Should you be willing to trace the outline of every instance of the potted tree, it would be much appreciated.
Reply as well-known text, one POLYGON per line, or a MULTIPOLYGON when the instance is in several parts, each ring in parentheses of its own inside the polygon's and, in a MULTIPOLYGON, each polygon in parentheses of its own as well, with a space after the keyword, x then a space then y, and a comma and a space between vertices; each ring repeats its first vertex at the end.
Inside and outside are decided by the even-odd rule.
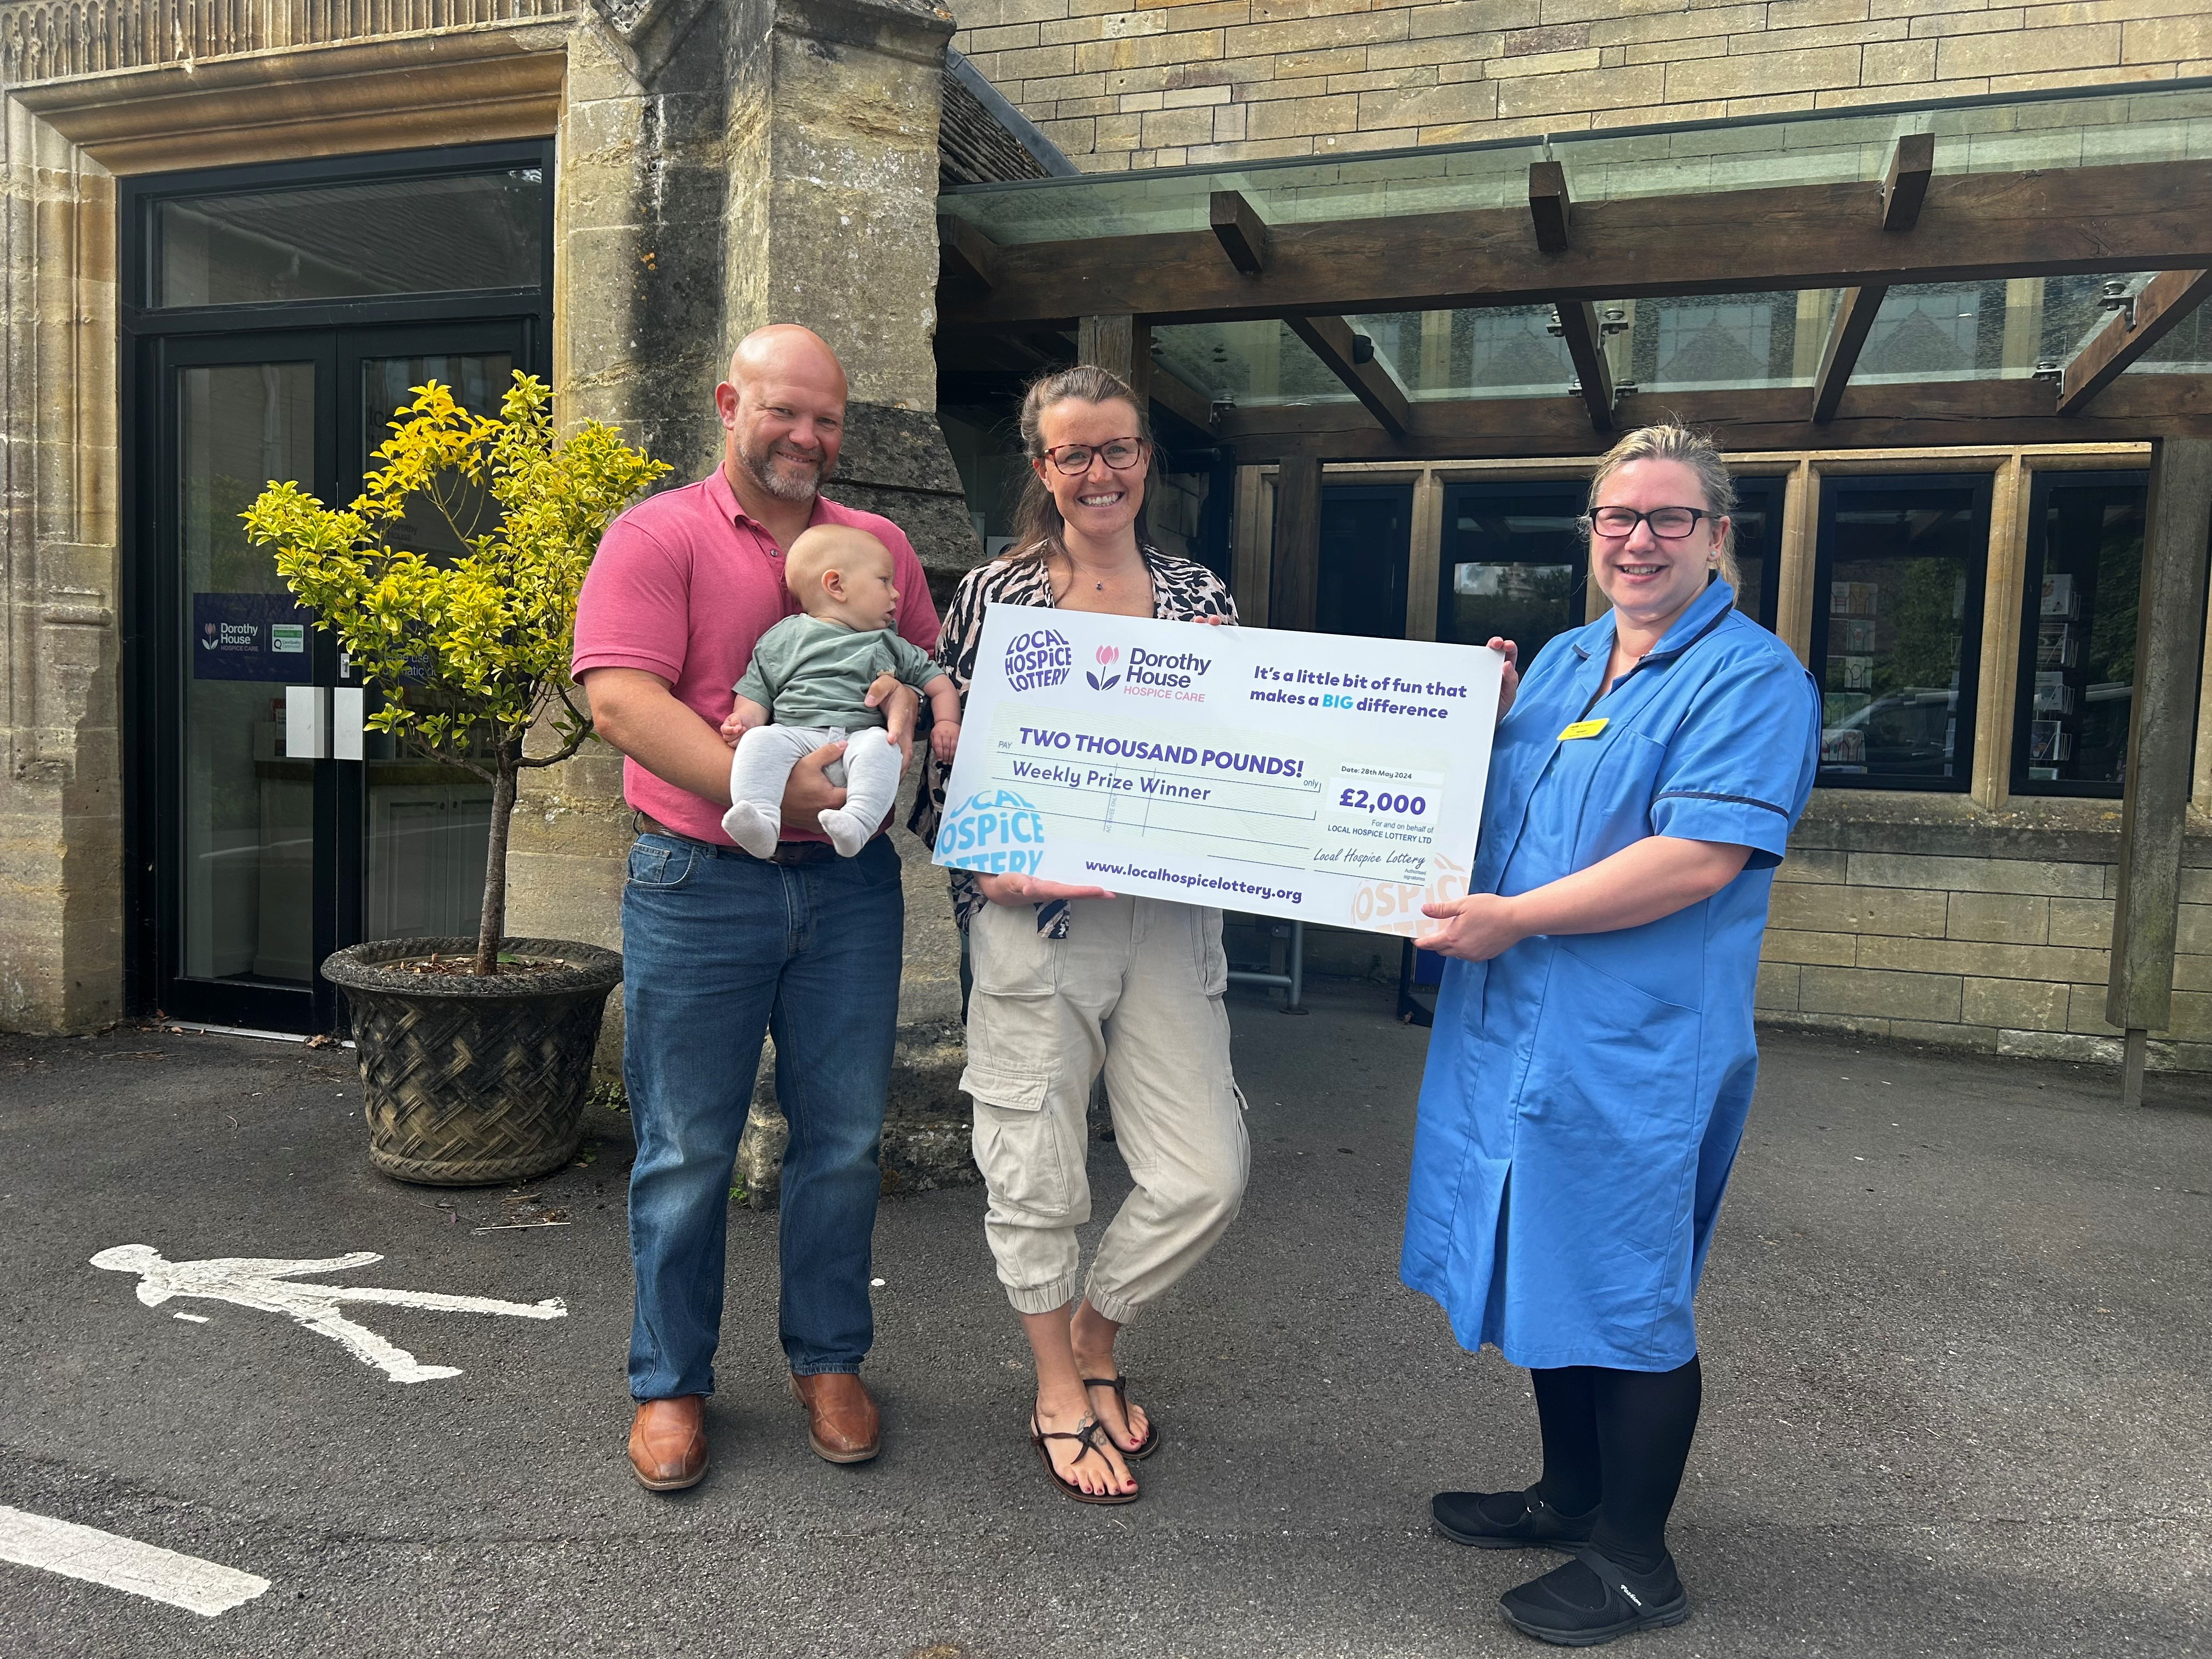
POLYGON ((575 706, 568 672, 577 595, 602 532, 635 493, 667 471, 596 422, 556 441, 545 386, 518 372, 496 416, 470 415, 435 381, 415 390, 350 507, 332 510, 292 483, 272 483, 243 514, 250 539, 274 548, 278 573, 381 703, 365 722, 416 756, 471 772, 493 789, 482 908, 476 937, 383 939, 336 951, 320 970, 343 991, 363 1076, 373 1164, 399 1179, 454 1186, 525 1179, 562 1164, 574 1153, 605 997, 622 975, 618 953, 578 942, 505 937, 507 853, 520 771, 565 761, 592 737, 587 713, 575 706), (410 513, 441 514, 466 551, 449 560, 393 545, 410 513), (544 721, 554 740, 532 755, 525 739, 544 721))

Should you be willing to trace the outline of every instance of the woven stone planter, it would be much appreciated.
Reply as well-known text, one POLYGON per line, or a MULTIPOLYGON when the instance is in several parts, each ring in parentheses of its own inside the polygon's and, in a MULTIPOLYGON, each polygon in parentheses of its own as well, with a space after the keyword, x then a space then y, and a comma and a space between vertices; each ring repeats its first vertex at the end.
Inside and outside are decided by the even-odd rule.
POLYGON ((562 1166, 574 1155, 605 999, 623 975, 617 952, 568 940, 507 939, 502 953, 562 959, 567 968, 524 975, 427 975, 383 966, 398 961, 474 952, 474 939, 442 938, 374 941, 338 951, 325 960, 320 972, 343 991, 359 1054, 373 1165, 398 1179, 431 1185, 487 1185, 528 1179, 562 1166))

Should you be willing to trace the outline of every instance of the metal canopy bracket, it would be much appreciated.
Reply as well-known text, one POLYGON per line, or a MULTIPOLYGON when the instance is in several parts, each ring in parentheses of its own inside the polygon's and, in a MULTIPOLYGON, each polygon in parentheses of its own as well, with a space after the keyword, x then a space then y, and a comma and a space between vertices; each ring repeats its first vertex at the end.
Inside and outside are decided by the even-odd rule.
POLYGON ((1359 343, 1362 338, 1340 317, 1288 317, 1287 325, 1343 383, 1393 438, 1403 439, 1411 428, 1408 395, 1370 349, 1363 353, 1359 343))
POLYGON ((2064 367, 2059 383, 2057 410, 2061 416, 2075 416, 2136 361, 2212 295, 2212 270, 2160 271, 2132 296, 2131 304, 2111 316, 2064 367))
POLYGON ((1247 276, 1256 276, 1266 268, 1270 249, 1269 228, 1243 194, 1232 189, 1212 191, 1210 200, 1210 221, 1214 234, 1235 268, 1247 276))

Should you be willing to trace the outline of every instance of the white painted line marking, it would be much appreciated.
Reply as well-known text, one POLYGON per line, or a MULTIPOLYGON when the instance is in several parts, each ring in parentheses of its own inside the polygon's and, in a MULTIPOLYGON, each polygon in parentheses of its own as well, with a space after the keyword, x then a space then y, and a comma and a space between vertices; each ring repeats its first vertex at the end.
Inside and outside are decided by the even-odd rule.
POLYGON ((177 1312, 172 1316, 175 1319, 190 1322, 201 1323, 212 1322, 207 1316, 181 1312, 177 1312))
POLYGON ((210 1619, 258 1596, 270 1588, 270 1581, 221 1565, 80 1525, 0 1506, 0 1559, 171 1604, 210 1619))
POLYGON ((157 1306, 175 1296, 213 1299, 281 1315, 337 1342, 362 1363, 381 1370, 395 1382, 411 1383, 461 1375, 459 1368, 422 1364, 410 1352, 337 1312, 340 1303, 369 1303, 435 1310, 491 1314, 539 1320, 563 1319, 568 1310, 558 1297, 526 1304, 492 1298, 371 1287, 338 1286, 299 1283, 302 1274, 342 1272, 383 1260, 376 1252, 356 1252, 335 1258, 307 1260, 222 1258, 172 1263, 147 1244, 112 1247, 90 1258, 91 1266, 140 1275, 136 1295, 147 1306, 157 1306))

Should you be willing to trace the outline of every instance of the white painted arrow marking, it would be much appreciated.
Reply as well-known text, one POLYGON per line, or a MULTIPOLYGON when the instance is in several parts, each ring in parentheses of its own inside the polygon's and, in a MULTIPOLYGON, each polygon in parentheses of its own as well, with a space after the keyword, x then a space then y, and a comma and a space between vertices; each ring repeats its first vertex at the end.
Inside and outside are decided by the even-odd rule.
POLYGON ((213 1617, 258 1596, 270 1588, 270 1581, 221 1565, 80 1525, 0 1506, 0 1559, 112 1588, 213 1617))
POLYGON ((349 1270, 383 1260, 378 1253, 360 1252, 320 1260, 221 1258, 185 1262, 170 1262, 146 1244, 111 1247, 89 1259, 94 1267, 141 1275, 136 1295, 146 1305, 157 1306, 175 1296, 212 1299, 282 1315, 337 1342, 362 1363, 380 1369, 393 1382, 410 1383, 461 1375, 458 1367, 421 1364, 413 1355, 338 1312, 341 1303, 370 1303, 443 1311, 480 1313, 543 1320, 565 1318, 567 1310, 559 1297, 526 1304, 490 1298, 379 1288, 302 1284, 300 1276, 349 1270))

